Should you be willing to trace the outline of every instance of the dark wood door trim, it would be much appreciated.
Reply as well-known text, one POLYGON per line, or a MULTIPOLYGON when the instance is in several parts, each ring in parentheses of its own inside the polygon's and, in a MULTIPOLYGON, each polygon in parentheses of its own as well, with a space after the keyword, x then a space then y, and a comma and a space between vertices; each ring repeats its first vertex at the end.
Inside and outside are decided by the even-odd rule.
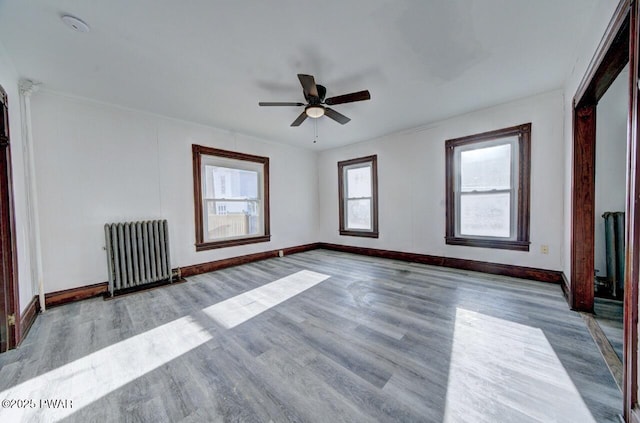
MULTIPOLYGON (((4 245, 4 241, 0 246, 0 353, 6 351, 9 347, 9 333, 8 316, 11 312, 8 308, 8 301, 11 296, 10 285, 6 283, 5 274, 5 267, 1 255, 4 245)), ((6 95, 3 89, 0 93, 0 102, 1 106, 0 111, 0 145, 8 145, 8 112, 5 112, 5 107, 6 95)), ((0 155, 0 162, 4 162, 1 158, 4 154, 0 155)), ((0 147, 0 151, 4 151, 4 147, 0 147)), ((4 174, 4 165, 1 173, 4 174)))
POLYGON ((632 0, 621 0, 603 38, 573 99, 573 145, 571 194, 572 200, 570 283, 567 298, 572 309, 580 311, 593 312, 594 301, 595 181, 596 108, 598 102, 629 61, 631 33, 630 13, 632 0))
POLYGON ((578 88, 574 97, 574 104, 578 107, 588 104, 596 104, 628 62, 630 20, 629 16, 633 0, 620 0, 616 10, 578 88))
POLYGON ((629 97, 627 155, 626 255, 624 315, 623 394, 624 402, 623 407, 624 419, 628 422, 636 420, 638 404, 638 365, 637 361, 638 333, 638 280, 640 276, 640 258, 637 252, 640 248, 640 181, 638 133, 639 127, 638 104, 639 100, 637 82, 640 75, 638 66, 639 48, 638 0, 621 0, 573 100, 574 106, 573 117, 572 208, 571 241, 571 277, 567 298, 572 308, 584 311, 593 311, 594 281, 593 257, 594 249, 595 135, 595 120, 597 103, 625 66, 629 62, 629 97))
POLYGON ((640 74, 639 56, 640 52, 640 25, 639 21, 640 7, 637 1, 633 1, 630 16, 629 80, 629 90, 628 151, 626 225, 626 250, 624 312, 623 343, 624 347, 623 358, 623 400, 625 422, 637 421, 638 395, 638 282, 640 275, 640 206, 638 202, 640 198, 640 146, 638 140, 638 136, 640 121, 638 113, 640 97, 638 91, 638 82, 640 74))
POLYGON ((19 304, 17 276, 17 263, 15 233, 15 222, 13 198, 10 141, 8 105, 8 98, 4 89, 0 85, 0 106, 1 110, 0 117, 0 335, 2 339, 0 343, 0 353, 18 345, 21 339, 19 304))
POLYGON ((594 271, 595 179, 596 106, 598 102, 629 61, 630 54, 631 26, 630 19, 631 3, 636 0, 621 0, 613 16, 579 87, 573 99, 573 149, 572 172, 572 202, 570 282, 568 296, 571 308, 580 311, 592 312, 594 300, 594 271))
POLYGON ((570 305, 573 310, 592 312, 594 304, 594 229, 595 215, 594 209, 595 185, 595 148, 596 126, 596 104, 574 108, 573 116, 574 136, 574 144, 572 166, 572 212, 573 216, 571 230, 571 276, 569 290, 570 305))

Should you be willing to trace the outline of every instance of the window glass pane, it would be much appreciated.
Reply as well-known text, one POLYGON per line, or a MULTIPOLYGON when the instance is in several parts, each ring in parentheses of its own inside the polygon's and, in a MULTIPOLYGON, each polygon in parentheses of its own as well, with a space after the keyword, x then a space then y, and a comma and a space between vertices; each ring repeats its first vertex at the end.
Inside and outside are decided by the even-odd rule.
POLYGON ((362 199, 358 200, 347 200, 347 229, 355 229, 370 230, 372 229, 371 222, 371 199, 362 199))
POLYGON ((238 237, 250 235, 257 235, 261 232, 259 210, 260 212, 260 205, 259 201, 241 201, 231 202, 227 201, 205 200, 207 204, 207 223, 205 231, 205 238, 209 240, 217 240, 223 238, 238 237))
POLYGON ((262 233, 261 207, 259 197, 259 172, 255 171, 219 166, 205 165, 204 201, 205 205, 205 221, 203 227, 205 241, 214 241, 229 238, 258 235, 262 233))
POLYGON ((205 165, 205 198, 244 199, 250 198, 253 199, 258 198, 259 184, 259 173, 255 171, 216 166, 205 165))
POLYGON ((463 151, 460 154, 461 190, 463 192, 491 190, 510 189, 511 185, 511 143, 463 151))
POLYGON ((371 197, 371 185, 372 187, 371 169, 370 165, 365 167, 349 168, 346 170, 347 176, 347 197, 352 198, 371 197))
POLYGON ((500 193, 498 194, 461 194, 460 199, 460 235, 475 236, 510 237, 510 193, 500 193))

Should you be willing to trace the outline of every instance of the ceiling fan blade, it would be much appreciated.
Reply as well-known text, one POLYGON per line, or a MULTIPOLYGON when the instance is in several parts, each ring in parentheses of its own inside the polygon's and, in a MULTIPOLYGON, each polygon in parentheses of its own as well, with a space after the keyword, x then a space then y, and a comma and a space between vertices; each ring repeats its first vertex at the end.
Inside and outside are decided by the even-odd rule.
POLYGON ((298 74, 298 77, 303 88, 305 94, 315 97, 318 97, 318 92, 314 78, 312 75, 298 74))
POLYGON ((302 106, 306 105, 304 103, 296 102, 259 102, 259 106, 302 106))
POLYGON ((334 105, 347 103, 368 100, 370 100, 370 94, 368 90, 364 90, 362 91, 356 92, 342 95, 329 98, 325 100, 325 104, 330 105, 334 105))
POLYGON ((340 113, 328 107, 325 107, 325 115, 343 125, 349 122, 351 119, 340 113))
POLYGON ((307 117, 307 115, 305 111, 303 111, 290 126, 295 127, 300 125, 307 117))

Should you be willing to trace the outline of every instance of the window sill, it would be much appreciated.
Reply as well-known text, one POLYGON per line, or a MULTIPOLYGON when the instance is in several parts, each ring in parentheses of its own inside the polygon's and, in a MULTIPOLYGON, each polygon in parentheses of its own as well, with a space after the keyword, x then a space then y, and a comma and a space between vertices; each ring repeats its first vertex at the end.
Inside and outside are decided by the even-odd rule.
POLYGON ((212 242, 196 243, 196 251, 203 251, 220 248, 250 244, 270 241, 270 235, 264 235, 264 236, 227 240, 212 242))
POLYGON ((519 251, 529 251, 530 241, 505 240, 483 239, 452 237, 446 237, 446 244, 451 245, 457 245, 475 247, 488 248, 503 249, 519 251))
POLYGON ((340 235, 347 236, 365 237, 372 238, 378 238, 379 236, 378 232, 366 231, 343 230, 339 231, 340 235))

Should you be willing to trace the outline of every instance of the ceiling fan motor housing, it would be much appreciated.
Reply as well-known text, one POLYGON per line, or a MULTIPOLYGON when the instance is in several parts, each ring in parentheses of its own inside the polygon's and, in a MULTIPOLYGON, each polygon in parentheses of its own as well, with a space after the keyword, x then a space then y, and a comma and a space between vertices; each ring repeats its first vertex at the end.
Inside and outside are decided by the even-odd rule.
POLYGON ((311 95, 306 92, 304 92, 305 99, 307 100, 309 104, 314 105, 321 104, 325 99, 326 93, 326 89, 324 86, 317 84, 316 86, 318 94, 318 96, 313 96, 311 95))

